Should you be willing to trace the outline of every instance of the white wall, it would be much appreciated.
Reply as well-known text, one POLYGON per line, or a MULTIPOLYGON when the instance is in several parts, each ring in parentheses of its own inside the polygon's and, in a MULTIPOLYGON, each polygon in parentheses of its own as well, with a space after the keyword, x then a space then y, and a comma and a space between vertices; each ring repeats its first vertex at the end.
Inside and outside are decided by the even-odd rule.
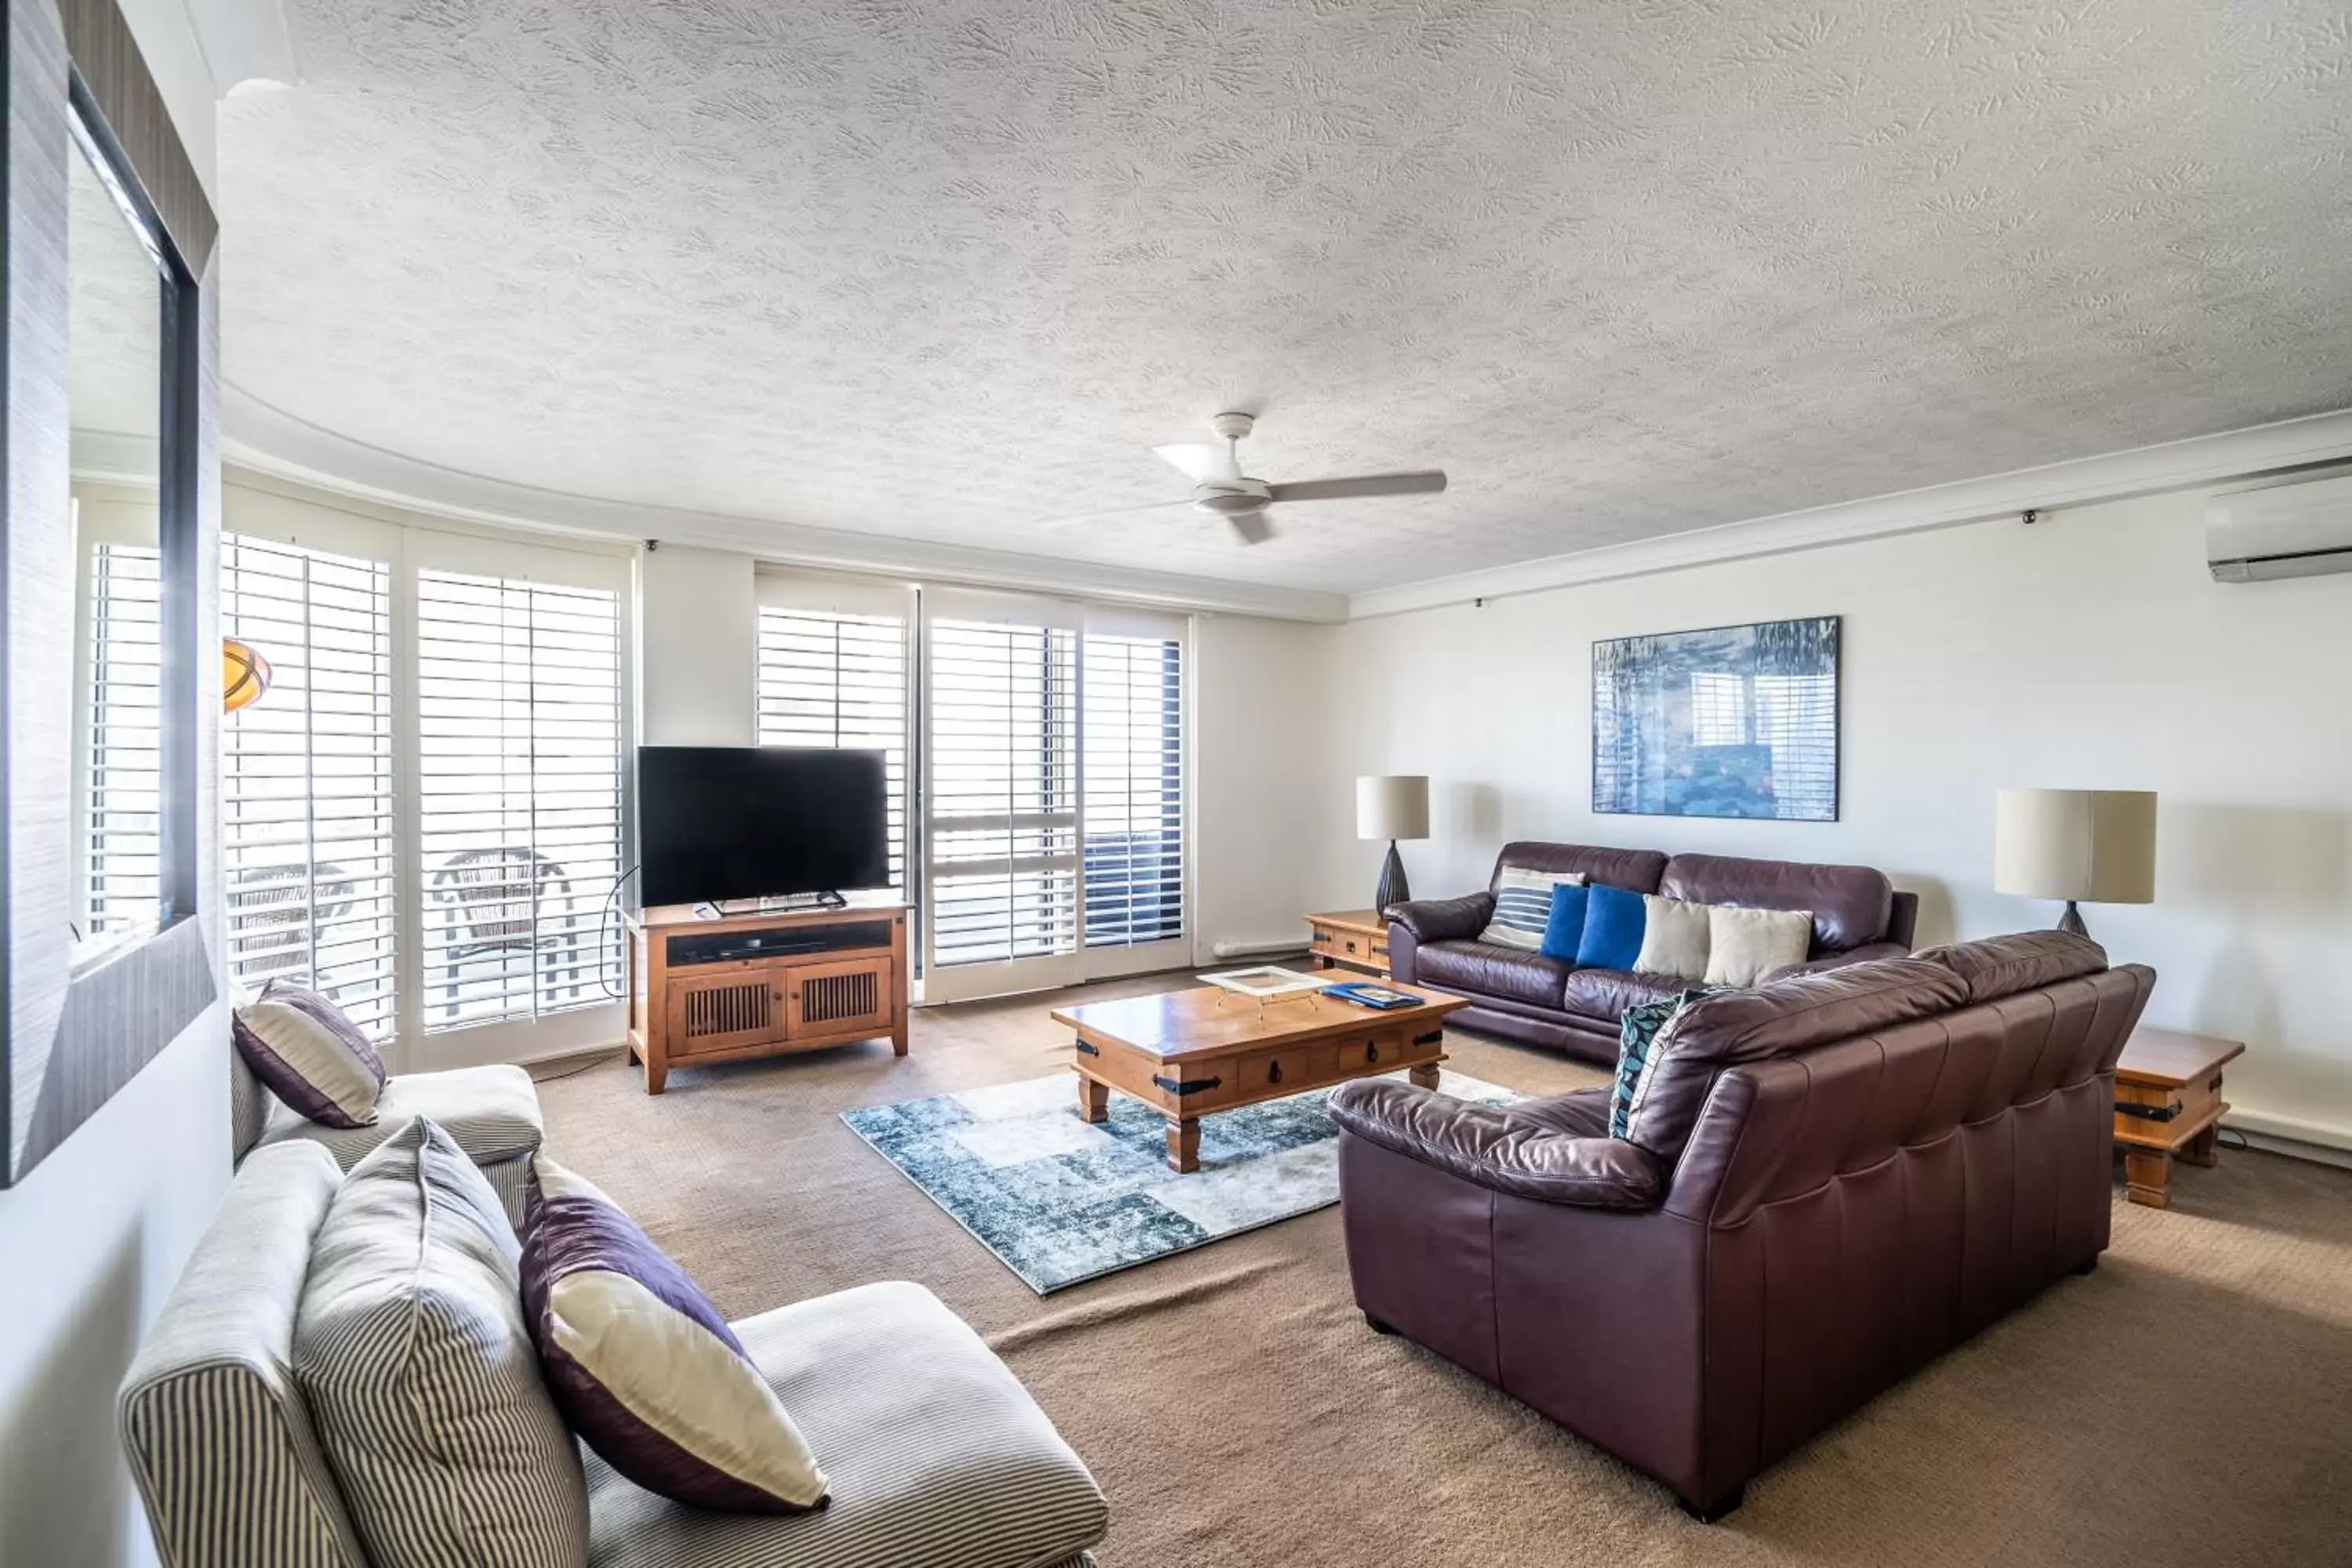
MULTIPOLYGON (((0 1566, 20 1568, 152 1563, 155 1554, 115 1436, 113 1395, 137 1346, 217 1206, 230 1173, 226 1007, 217 1002, 16 1186, 0 1193, 0 1566)), ((122 0, 123 10, 207 189, 213 188, 213 108, 210 81, 178 0, 122 0)), ((208 895, 205 914, 217 935, 218 901, 208 895)), ((214 746, 208 726, 202 754, 210 767, 214 746)))
MULTIPOLYGON (((2204 568, 2201 491, 2064 510, 2030 527, 2011 520, 1352 623, 1327 632, 1346 690, 1372 697, 1332 738, 1331 788, 1355 772, 1425 772, 1433 776, 1433 841, 1408 848, 1416 891, 1442 896, 1482 886, 1500 842, 1525 837, 1876 865, 1922 897, 1921 943, 2052 924, 2054 906, 1998 896, 1990 889, 1993 794, 2001 785, 2141 788, 2160 792, 2158 894, 2153 906, 2086 908, 2088 924, 2115 957, 2149 962, 2160 972, 2149 1021, 2245 1039, 2249 1054, 2229 1072, 2229 1094, 2246 1124, 2284 1134, 2352 1139, 2352 575, 2224 587, 2204 568), (1843 616, 1843 818, 1832 826, 1595 816, 1589 808, 1590 643, 1614 636, 1826 614, 1843 616)), ((1322 837, 1317 886, 1327 900, 1346 898, 1362 879, 1360 853, 1334 813, 1322 837)))
POLYGON ((152 1563, 153 1548, 117 1440, 112 1400, 132 1354, 218 1205, 230 1168, 226 1011, 216 1004, 15 1188, 0 1193, 0 1296, 5 1306, 6 1334, 0 1338, 0 1563, 14 1568, 152 1563))
MULTIPOLYGON (((1193 789, 1195 878, 1194 962, 1213 963, 1215 943, 1307 940, 1302 913, 1321 906, 1309 901, 1315 864, 1308 851, 1328 822, 1352 815, 1352 785, 1344 780, 1334 787, 1322 741, 1329 706, 1323 663, 1329 627, 1240 616, 1202 616, 1194 621, 1193 789)), ((1350 907, 1368 901, 1377 863, 1356 897, 1344 901, 1350 907)))
POLYGON ((639 739, 647 745, 746 746, 756 742, 757 627, 753 559, 746 554, 667 545, 638 557, 639 739))

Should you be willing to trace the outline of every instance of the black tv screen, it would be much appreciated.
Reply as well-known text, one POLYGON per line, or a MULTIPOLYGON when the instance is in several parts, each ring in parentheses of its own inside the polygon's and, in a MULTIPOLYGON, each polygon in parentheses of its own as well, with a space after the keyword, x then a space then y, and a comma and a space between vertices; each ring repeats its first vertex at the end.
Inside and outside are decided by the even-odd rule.
POLYGON ((641 900, 647 906, 748 900, 888 886, 885 757, 880 751, 656 746, 638 748, 637 758, 641 900))

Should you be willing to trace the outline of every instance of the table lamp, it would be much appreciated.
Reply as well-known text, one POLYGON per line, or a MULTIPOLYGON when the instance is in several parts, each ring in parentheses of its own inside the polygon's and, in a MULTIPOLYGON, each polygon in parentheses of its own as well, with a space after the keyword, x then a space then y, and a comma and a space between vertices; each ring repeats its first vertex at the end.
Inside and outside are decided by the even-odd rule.
POLYGON ((1367 775, 1357 780, 1357 813, 1359 839, 1388 839, 1389 847, 1375 895, 1375 910, 1382 911, 1411 898, 1405 872, 1396 846, 1399 839, 1420 839, 1428 837, 1428 781, 1425 775, 1367 775))
POLYGON ((2066 901, 2057 929, 2087 936, 2076 902, 2145 903, 2153 901, 2158 797, 2154 792, 2032 789, 2003 789, 1997 795, 1995 889, 2004 894, 2066 901))

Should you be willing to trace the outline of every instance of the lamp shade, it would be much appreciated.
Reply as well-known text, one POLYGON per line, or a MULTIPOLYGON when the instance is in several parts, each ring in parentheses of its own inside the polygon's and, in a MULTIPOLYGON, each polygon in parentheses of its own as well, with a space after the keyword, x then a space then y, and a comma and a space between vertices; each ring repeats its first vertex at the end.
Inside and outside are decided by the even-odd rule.
POLYGON ((1994 886, 1999 892, 2030 898, 2104 903, 2147 903, 2154 900, 2157 797, 2153 792, 2011 789, 1998 793, 1994 886))
POLYGON ((1358 836, 1361 839, 1420 839, 1429 836, 1428 781, 1425 775, 1361 775, 1357 782, 1358 836))

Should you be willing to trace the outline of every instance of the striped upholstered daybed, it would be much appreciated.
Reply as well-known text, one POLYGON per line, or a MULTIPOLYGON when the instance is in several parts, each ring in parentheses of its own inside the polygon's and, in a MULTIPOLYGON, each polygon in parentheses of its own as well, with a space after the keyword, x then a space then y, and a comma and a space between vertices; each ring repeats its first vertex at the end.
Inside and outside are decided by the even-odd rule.
MULTIPOLYGON (((966 1325, 918 1285, 878 1284, 789 1306, 730 1325, 824 1459, 834 1500, 824 1511, 787 1517, 703 1513, 642 1490, 585 1451, 591 1568, 1088 1568, 1107 1524, 1107 1503, 1089 1473, 1013 1375, 966 1325)), ((317 1234, 342 1177, 332 1152, 299 1137, 254 1150, 130 1371, 120 1400, 122 1437, 166 1568, 371 1568, 290 1369, 295 1318, 317 1234)))

